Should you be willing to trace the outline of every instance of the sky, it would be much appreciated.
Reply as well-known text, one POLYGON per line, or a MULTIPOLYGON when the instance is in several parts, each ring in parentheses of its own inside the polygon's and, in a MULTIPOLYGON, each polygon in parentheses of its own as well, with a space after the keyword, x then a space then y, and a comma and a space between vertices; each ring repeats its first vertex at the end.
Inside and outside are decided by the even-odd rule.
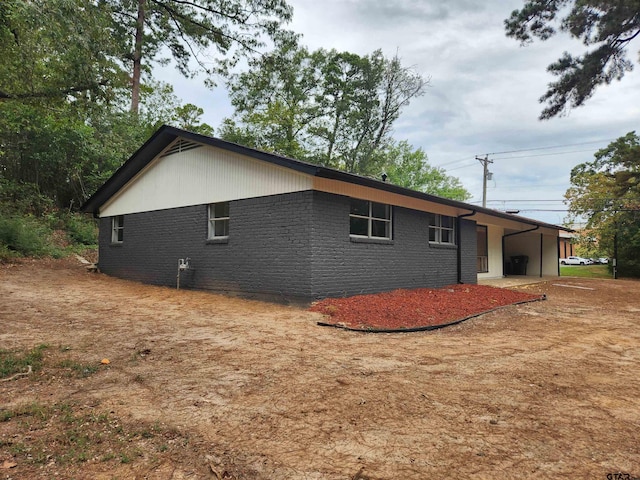
MULTIPOLYGON (((577 164, 593 160, 593 154, 617 138, 635 130, 640 134, 640 67, 609 85, 600 87, 585 106, 571 110, 567 116, 544 121, 537 120, 544 106, 537 101, 554 77, 546 71, 547 66, 559 58, 564 50, 578 55, 585 50, 581 42, 562 33, 546 42, 537 42, 524 47, 504 34, 504 19, 524 4, 523 0, 339 0, 289 0, 294 9, 294 19, 287 27, 302 35, 301 43, 312 50, 326 48, 366 55, 380 48, 388 58, 398 53, 403 65, 411 67, 430 81, 425 95, 413 100, 395 124, 393 136, 425 151, 431 165, 444 168, 448 174, 457 177, 472 195, 469 203, 482 204, 483 167, 475 157, 488 155, 492 177, 487 183, 487 207, 503 210, 519 210, 520 215, 556 224, 564 224, 567 207, 562 201, 569 185, 570 171, 577 164)), ((188 80, 166 70, 176 94, 185 103, 194 103, 205 110, 203 120, 215 128, 233 113, 222 82, 214 91, 206 89, 198 77, 188 80)), ((639 46, 636 41, 627 57, 637 63, 639 46)))

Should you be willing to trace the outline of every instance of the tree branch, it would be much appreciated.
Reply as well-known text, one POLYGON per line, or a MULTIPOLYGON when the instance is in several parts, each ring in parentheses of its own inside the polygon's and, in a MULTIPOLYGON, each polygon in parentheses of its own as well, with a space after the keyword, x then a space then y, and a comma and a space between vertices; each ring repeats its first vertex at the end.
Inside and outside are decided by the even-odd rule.
MULTIPOLYGON (((164 10, 176 21, 175 17, 177 17, 196 26, 201 28, 207 32, 227 39, 240 45, 253 53, 259 54, 259 52, 252 47, 244 43, 238 38, 225 33, 220 28, 216 28, 204 24, 179 12, 161 1, 157 0, 150 0, 164 10)), ((179 28, 181 35, 182 37, 182 30, 179 28)))
POLYGON ((59 90, 45 90, 38 92, 28 92, 11 94, 1 91, 0 92, 0 100, 22 100, 32 98, 50 98, 63 97, 70 94, 75 93, 94 90, 98 87, 109 85, 107 80, 99 82, 84 85, 80 85, 59 90))
MULTIPOLYGON (((190 6, 200 10, 209 12, 222 17, 228 18, 232 20, 236 20, 242 18, 237 15, 230 15, 224 12, 216 10, 210 7, 204 6, 196 3, 192 1, 184 0, 170 0, 174 3, 176 3, 190 6)), ((160 0, 152 0, 157 4, 165 4, 160 0)), ((243 23, 247 20, 245 19, 247 18, 239 20, 243 23)))

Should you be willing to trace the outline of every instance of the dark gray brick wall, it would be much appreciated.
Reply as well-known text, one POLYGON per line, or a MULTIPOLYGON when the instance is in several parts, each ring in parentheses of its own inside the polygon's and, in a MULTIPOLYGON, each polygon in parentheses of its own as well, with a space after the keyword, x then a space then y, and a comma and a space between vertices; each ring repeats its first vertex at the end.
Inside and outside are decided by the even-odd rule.
MULTIPOLYGON (((393 211, 393 241, 384 243, 364 243, 351 241, 349 234, 349 198, 320 192, 307 191, 296 193, 235 201, 230 203, 230 235, 227 243, 207 243, 207 206, 203 205, 126 215, 124 222, 124 242, 120 245, 110 245, 111 218, 102 218, 100 224, 100 246, 99 267, 103 273, 152 284, 176 286, 178 258, 190 257, 192 269, 181 274, 181 287, 207 289, 225 292, 257 293, 285 299, 349 295, 390 290, 398 288, 437 287, 457 283, 457 248, 433 246, 428 244, 428 221, 425 213, 397 207, 393 211)), ((463 220, 459 235, 462 255, 462 282, 475 283, 476 254, 475 221, 463 220)))
POLYGON ((461 283, 477 283, 477 241, 476 222, 470 219, 462 219, 461 222, 459 236, 459 247, 461 250, 461 283))
POLYGON ((192 269, 181 274, 181 286, 188 288, 208 289, 220 291, 268 294, 272 296, 310 297, 310 223, 312 207, 312 191, 299 193, 234 201, 230 205, 230 229, 228 243, 207 243, 207 206, 203 205, 126 215, 124 223, 124 242, 120 245, 110 245, 110 218, 101 219, 99 267, 104 273, 153 284, 175 286, 178 259, 190 257, 192 269))
MULTIPOLYGON (((428 221, 426 213, 398 207, 393 207, 393 241, 388 243, 363 243, 351 241, 349 234, 349 198, 315 191, 312 230, 312 247, 313 291, 315 296, 341 296, 384 291, 399 288, 436 287, 457 283, 457 247, 430 245, 428 241, 428 221)), ((476 283, 476 274, 469 275, 469 266, 475 267, 475 222, 464 221, 463 236, 463 253, 467 258, 463 258, 463 280, 469 283, 476 283), (471 240, 466 239, 471 234, 471 240)))

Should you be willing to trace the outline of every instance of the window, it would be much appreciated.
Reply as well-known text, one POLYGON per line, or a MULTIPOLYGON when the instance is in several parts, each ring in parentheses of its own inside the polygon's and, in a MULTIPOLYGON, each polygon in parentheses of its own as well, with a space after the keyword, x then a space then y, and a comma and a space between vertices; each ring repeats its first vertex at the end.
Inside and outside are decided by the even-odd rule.
POLYGON ((481 225, 477 225, 476 229, 477 231, 477 273, 485 273, 489 271, 488 266, 488 231, 487 226, 481 225))
POLYGON ((453 217, 436 214, 429 214, 429 243, 448 245, 455 245, 455 218, 453 217))
POLYGON ((227 238, 229 235, 229 202, 221 202, 208 205, 208 239, 212 239, 227 238))
POLYGON ((356 237, 368 238, 391 239, 391 208, 389 205, 358 199, 351 199, 350 210, 350 235, 356 237))
POLYGON ((111 243, 123 243, 124 223, 124 216, 122 215, 112 217, 112 234, 111 243))

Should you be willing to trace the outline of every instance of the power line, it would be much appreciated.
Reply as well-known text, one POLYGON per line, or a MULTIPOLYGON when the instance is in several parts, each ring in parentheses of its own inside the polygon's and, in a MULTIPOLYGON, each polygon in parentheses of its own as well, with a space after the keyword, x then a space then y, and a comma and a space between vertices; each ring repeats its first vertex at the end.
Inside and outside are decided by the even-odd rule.
POLYGON ((550 153, 532 155, 528 155, 509 157, 505 157, 499 158, 496 160, 517 159, 521 159, 539 157, 547 156, 564 155, 574 153, 579 153, 592 152, 592 149, 585 150, 578 150, 566 151, 562 152, 550 153))
POLYGON ((450 169, 444 169, 447 171, 452 171, 457 170, 463 168, 465 168, 469 166, 474 165, 474 163, 469 163, 461 166, 450 169))
POLYGON ((472 156, 468 156, 461 159, 455 161, 447 162, 436 166, 440 168, 449 165, 455 164, 461 162, 475 158, 472 156))
MULTIPOLYGON (((523 159, 540 157, 549 156, 566 155, 575 153, 579 153, 592 152, 592 149, 586 150, 575 150, 559 152, 531 155, 526 155, 510 157, 503 157, 495 159, 496 160, 519 159, 523 159)), ((445 164, 437 166, 437 168, 442 168, 448 172, 464 168, 473 165, 473 163, 466 163, 462 165, 452 168, 443 168, 444 165, 449 165, 457 163, 465 160, 458 160, 458 161, 445 164)), ((551 147, 541 147, 544 148, 553 148, 551 147)), ((493 155, 491 154, 484 154, 487 155, 493 155)))
POLYGON ((497 199, 493 200, 488 200, 488 202, 564 202, 568 200, 560 199, 530 199, 532 200, 524 199, 497 199))
MULTIPOLYGON (((481 154, 484 155, 500 155, 512 153, 517 153, 531 151, 536 151, 549 149, 569 147, 587 145, 614 141, 614 139, 602 139, 604 140, 558 145, 554 146, 538 147, 526 149, 522 149, 489 153, 481 154)), ((459 163, 474 158, 474 156, 467 156, 457 160, 437 165, 433 165, 439 168, 459 163)), ((580 150, 549 154, 547 155, 555 155, 571 153, 577 153, 590 152, 593 150, 589 149, 590 150, 580 150)), ((514 157, 504 158, 500 158, 500 160, 514 158, 526 158, 538 156, 539 155, 531 155, 529 156, 514 157)), ((459 167, 456 167, 456 169, 470 165, 470 164, 459 167)))
POLYGON ((513 153, 517 153, 529 151, 535 151, 549 149, 569 147, 608 142, 615 140, 616 139, 606 139, 602 140, 588 142, 584 142, 572 144, 568 144, 552 146, 540 147, 525 149, 487 153, 481 155, 497 155, 513 153))

